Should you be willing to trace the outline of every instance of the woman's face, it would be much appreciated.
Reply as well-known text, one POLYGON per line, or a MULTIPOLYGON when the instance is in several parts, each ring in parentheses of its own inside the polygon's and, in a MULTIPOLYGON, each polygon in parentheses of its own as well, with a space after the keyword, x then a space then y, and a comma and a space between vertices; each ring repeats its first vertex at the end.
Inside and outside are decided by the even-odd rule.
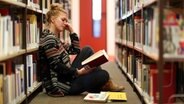
POLYGON ((65 29, 65 24, 68 22, 67 15, 66 13, 61 13, 56 16, 58 17, 55 17, 53 21, 53 25, 55 26, 56 31, 61 32, 65 29))

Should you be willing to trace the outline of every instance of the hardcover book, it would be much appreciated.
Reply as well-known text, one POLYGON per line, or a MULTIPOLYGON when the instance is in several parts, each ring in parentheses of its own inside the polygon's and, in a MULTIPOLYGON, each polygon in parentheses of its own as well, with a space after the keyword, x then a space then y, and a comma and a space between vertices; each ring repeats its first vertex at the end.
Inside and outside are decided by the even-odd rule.
MULTIPOLYGON (((163 86, 162 90, 164 94, 164 96, 162 102, 164 103, 168 103, 168 102, 172 104, 173 103, 175 102, 176 98, 171 98, 176 92, 176 81, 179 79, 176 79, 176 66, 172 64, 165 64, 163 70, 163 86)), ((150 67, 149 70, 150 83, 149 87, 150 91, 150 96, 153 96, 154 103, 158 103, 158 99, 159 100, 157 96, 158 92, 157 88, 158 84, 158 74, 159 74, 157 65, 156 64, 152 64, 148 66, 150 67)))
POLYGON ((99 51, 95 53, 91 56, 87 58, 87 59, 82 62, 82 63, 83 66, 87 65, 92 68, 95 67, 99 66, 107 62, 108 62, 108 60, 109 56, 107 54, 105 50, 99 50, 99 51))
POLYGON ((5 75, 6 67, 5 63, 0 63, 0 104, 4 104, 4 79, 5 75))

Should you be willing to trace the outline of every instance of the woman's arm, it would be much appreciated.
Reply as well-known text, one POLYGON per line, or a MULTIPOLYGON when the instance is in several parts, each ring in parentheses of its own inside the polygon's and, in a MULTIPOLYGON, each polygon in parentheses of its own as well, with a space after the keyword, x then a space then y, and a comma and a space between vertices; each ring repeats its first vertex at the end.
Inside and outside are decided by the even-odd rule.
POLYGON ((69 52, 68 50, 69 54, 78 54, 80 52, 79 39, 76 33, 71 33, 70 36, 71 42, 71 46, 69 48, 69 52))
POLYGON ((64 48, 68 51, 69 54, 78 54, 80 52, 79 39, 78 35, 73 31, 73 29, 69 23, 65 23, 65 29, 69 31, 70 32, 69 36, 70 34, 71 45, 69 46, 65 46, 68 48, 64 48))

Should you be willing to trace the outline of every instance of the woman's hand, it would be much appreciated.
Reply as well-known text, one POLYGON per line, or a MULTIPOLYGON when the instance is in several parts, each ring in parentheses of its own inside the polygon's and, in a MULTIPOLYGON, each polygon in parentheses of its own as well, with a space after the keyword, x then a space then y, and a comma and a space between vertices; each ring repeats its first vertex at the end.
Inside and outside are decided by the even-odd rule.
POLYGON ((71 26, 68 22, 64 23, 65 25, 65 29, 69 31, 71 33, 73 33, 74 32, 72 27, 71 26))
POLYGON ((90 68, 90 67, 86 65, 87 66, 85 66, 82 68, 78 70, 77 71, 79 76, 82 75, 84 75, 89 73, 94 70, 92 69, 94 68, 90 68))

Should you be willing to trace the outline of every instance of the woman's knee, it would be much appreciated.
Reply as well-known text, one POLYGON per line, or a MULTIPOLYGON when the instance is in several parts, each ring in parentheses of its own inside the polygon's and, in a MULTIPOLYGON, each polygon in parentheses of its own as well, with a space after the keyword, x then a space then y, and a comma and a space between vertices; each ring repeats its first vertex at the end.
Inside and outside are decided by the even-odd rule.
POLYGON ((105 70, 101 70, 103 71, 103 76, 107 79, 105 80, 109 80, 110 77, 108 72, 105 70))
POLYGON ((102 81, 102 78, 105 82, 109 80, 110 77, 108 72, 105 70, 99 70, 99 72, 97 73, 99 73, 97 77, 101 79, 102 81))
POLYGON ((94 53, 94 49, 93 51, 92 47, 88 46, 86 46, 82 48, 82 51, 85 52, 94 53))

